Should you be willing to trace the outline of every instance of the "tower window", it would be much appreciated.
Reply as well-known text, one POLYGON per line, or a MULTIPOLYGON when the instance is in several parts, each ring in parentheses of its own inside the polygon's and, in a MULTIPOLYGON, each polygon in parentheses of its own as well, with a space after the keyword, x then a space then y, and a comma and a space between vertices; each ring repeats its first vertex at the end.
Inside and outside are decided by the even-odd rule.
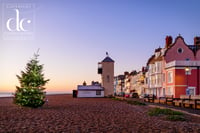
POLYGON ((110 81, 110 77, 111 76, 107 75, 107 80, 108 84, 110 81))

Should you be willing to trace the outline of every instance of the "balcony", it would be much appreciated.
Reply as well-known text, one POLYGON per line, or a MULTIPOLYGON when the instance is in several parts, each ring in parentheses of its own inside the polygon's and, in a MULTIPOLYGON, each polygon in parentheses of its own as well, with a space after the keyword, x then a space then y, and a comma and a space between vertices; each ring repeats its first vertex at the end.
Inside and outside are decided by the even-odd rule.
POLYGON ((181 67, 192 66, 200 66, 200 61, 172 61, 168 63, 167 63, 165 67, 166 68, 174 67, 177 66, 181 67))
POLYGON ((98 63, 98 74, 102 74, 103 70, 102 68, 102 64, 100 63, 98 63))

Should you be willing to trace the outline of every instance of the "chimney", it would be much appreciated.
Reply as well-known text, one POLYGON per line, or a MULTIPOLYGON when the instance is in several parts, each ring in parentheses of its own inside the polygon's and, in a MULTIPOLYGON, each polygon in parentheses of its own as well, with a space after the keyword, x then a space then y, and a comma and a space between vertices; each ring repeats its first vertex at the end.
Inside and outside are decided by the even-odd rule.
POLYGON ((198 36, 194 37, 194 45, 200 45, 200 37, 196 37, 198 36))
POLYGON ((173 40, 171 36, 166 36, 166 40, 165 38, 166 41, 165 48, 169 48, 172 43, 173 40))
POLYGON ((124 74, 125 76, 130 74, 128 73, 130 72, 125 71, 124 74))

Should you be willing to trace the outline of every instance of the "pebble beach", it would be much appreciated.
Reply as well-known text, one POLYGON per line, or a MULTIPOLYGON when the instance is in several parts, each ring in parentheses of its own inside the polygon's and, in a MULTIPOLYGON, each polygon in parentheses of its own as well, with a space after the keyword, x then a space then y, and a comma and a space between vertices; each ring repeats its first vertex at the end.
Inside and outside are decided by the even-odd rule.
POLYGON ((149 116, 147 111, 153 107, 145 106, 131 105, 124 102, 114 100, 110 98, 72 98, 72 95, 47 95, 48 100, 48 104, 46 103, 43 107, 34 109, 26 107, 21 107, 16 105, 12 103, 12 98, 0 98, 0 133, 50 133, 48 132, 57 133, 120 133, 183 133, 193 132, 200 133, 200 117, 186 114, 186 121, 170 121, 166 120, 161 116, 149 116))

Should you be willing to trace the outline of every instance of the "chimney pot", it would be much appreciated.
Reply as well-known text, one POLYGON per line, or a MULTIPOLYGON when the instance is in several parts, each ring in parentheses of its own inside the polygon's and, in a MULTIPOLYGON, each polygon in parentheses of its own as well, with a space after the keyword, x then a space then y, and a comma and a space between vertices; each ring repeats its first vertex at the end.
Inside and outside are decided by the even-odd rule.
POLYGON ((171 36, 166 36, 166 40, 165 38, 166 41, 165 48, 169 48, 172 43, 173 39, 171 36))
POLYGON ((194 37, 194 45, 200 45, 200 37, 196 37, 198 36, 194 37))

